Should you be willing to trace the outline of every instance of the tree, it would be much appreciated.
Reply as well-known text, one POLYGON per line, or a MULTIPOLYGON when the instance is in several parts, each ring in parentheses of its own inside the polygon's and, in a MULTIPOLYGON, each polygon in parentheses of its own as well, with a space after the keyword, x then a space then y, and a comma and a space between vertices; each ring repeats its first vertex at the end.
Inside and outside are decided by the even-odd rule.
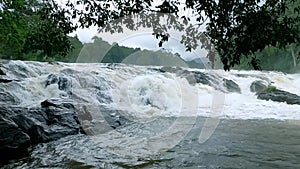
POLYGON ((250 63, 256 69, 260 69, 259 62, 253 53, 263 50, 266 46, 270 45, 280 47, 285 47, 290 44, 299 42, 299 31, 295 26, 299 21, 299 16, 300 8, 297 4, 296 0, 279 0, 281 1, 267 0, 263 1, 257 0, 249 0, 245 1, 239 0, 231 0, 223 1, 209 0, 201 1, 187 0, 183 3, 179 0, 163 0, 159 6, 152 1, 148 0, 142 1, 138 0, 126 1, 114 0, 110 1, 92 0, 77 0, 75 5, 70 0, 67 5, 72 12, 74 17, 79 17, 79 22, 81 27, 88 27, 92 25, 96 25, 103 30, 111 33, 122 32, 124 27, 134 30, 143 27, 153 28, 153 33, 156 38, 160 40, 159 45, 161 46, 163 42, 168 40, 169 37, 168 30, 173 29, 186 32, 181 41, 185 46, 188 51, 194 49, 199 45, 198 42, 202 34, 207 36, 214 48, 220 56, 221 60, 224 65, 224 69, 228 70, 235 65, 240 63, 241 58, 246 57, 250 57, 250 63), (192 21, 190 17, 184 15, 179 12, 179 6, 184 6, 184 10, 189 10, 193 12, 196 19, 196 23, 192 21), (199 26, 205 24, 207 27, 204 33, 199 30, 199 26), (292 17, 286 14, 286 10, 293 11, 296 17, 292 17), (76 5, 82 5, 85 10, 81 10, 76 9, 76 5), (160 22, 163 16, 167 23, 162 25, 160 22), (161 14, 170 14, 165 17, 161 14), (137 17, 133 14, 140 14, 137 17), (116 22, 110 23, 112 21, 116 22))
POLYGON ((1 43, 0 48, 0 55, 8 56, 8 57, 12 56, 17 59, 24 54, 39 51, 43 51, 44 55, 53 57, 58 54, 61 55, 66 55, 70 52, 72 48, 67 35, 75 30, 77 28, 72 23, 69 13, 61 7, 54 1, 25 0, 0 0, 0 39, 1 43))
POLYGON ((20 0, 11 1, 7 1, 1 0, 0 3, 0 42, 1 40, 0 47, 0 56, 4 55, 9 57, 17 53, 20 53, 25 42, 26 35, 25 28, 26 20, 22 13, 24 13, 26 7, 24 2, 20 0))
MULTIPOLYGON (((79 27, 88 27, 92 25, 96 25, 103 31, 114 33, 117 32, 122 32, 125 27, 131 30, 137 30, 143 27, 152 28, 153 34, 159 41, 159 46, 170 38, 169 31, 176 30, 184 32, 181 42, 185 45, 187 51, 190 51, 199 46, 199 42, 203 37, 207 38, 207 44, 200 47, 208 48, 210 60, 215 61, 216 52, 224 65, 224 69, 228 70, 240 62, 242 58, 248 58, 251 65, 256 69, 260 69, 259 61, 254 53, 258 51, 262 51, 267 46, 274 46, 280 48, 284 48, 292 44, 299 44, 299 18, 300 6, 299 0, 267 0, 263 1, 259 0, 229 0, 225 1, 209 0, 200 1, 188 0, 184 2, 177 0, 162 0, 158 6, 156 2, 149 0, 133 0, 127 1, 113 0, 109 1, 97 0, 69 0, 64 8, 60 7, 54 0, 0 0, 0 20, 1 24, 0 37, 1 42, 0 49, 1 54, 10 55, 14 53, 26 52, 34 50, 42 50, 46 55, 51 56, 56 54, 65 55, 70 51, 70 44, 66 35, 76 29, 77 25, 72 23, 72 19, 78 19, 79 27), (183 8, 184 11, 192 11, 193 16, 188 16, 178 8, 183 8), (206 30, 203 32, 198 28, 202 25, 206 25, 206 30), (30 4, 39 4, 36 8, 30 7, 30 4), (77 5, 83 6, 80 9, 76 8, 77 5), (161 20, 165 20, 164 24, 161 20)), ((294 56, 294 60, 298 57, 294 56)))

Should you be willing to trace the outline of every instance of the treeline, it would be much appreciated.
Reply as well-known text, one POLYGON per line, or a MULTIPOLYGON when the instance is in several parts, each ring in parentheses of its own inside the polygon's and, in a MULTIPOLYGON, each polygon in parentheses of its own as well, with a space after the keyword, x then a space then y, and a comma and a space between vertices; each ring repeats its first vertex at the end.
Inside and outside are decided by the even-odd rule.
MULTIPOLYGON (((299 73, 300 71, 300 44, 295 44, 293 45, 289 47, 291 48, 282 48, 271 46, 266 47, 263 51, 254 53, 254 57, 258 58, 259 64, 262 70, 275 71, 279 71, 289 73, 299 73)), ((251 61, 248 57, 243 57, 240 64, 234 67, 234 69, 247 70, 253 70, 253 68, 250 63, 251 61)))
MULTIPOLYGON (((266 46, 263 50, 259 52, 255 52, 249 56, 243 56, 240 62, 241 63, 233 68, 238 69, 253 70, 253 67, 251 63, 251 58, 256 58, 261 69, 261 70, 280 71, 288 73, 296 73, 300 72, 300 46, 299 39, 297 39, 298 43, 287 43, 286 46, 281 46, 277 44, 273 45, 266 46)), ((276 19, 280 24, 285 16, 288 16, 290 19, 297 18, 293 25, 296 30, 298 30, 298 34, 300 34, 300 30, 299 11, 300 0, 295 0, 291 1, 286 1, 287 5, 285 11, 280 18, 276 19)), ((278 34, 276 36, 280 41, 282 35, 278 34)), ((283 32, 290 33, 285 30, 284 29, 283 32)), ((271 32, 274 30, 268 30, 271 32)), ((296 36, 291 38, 297 38, 296 36)))

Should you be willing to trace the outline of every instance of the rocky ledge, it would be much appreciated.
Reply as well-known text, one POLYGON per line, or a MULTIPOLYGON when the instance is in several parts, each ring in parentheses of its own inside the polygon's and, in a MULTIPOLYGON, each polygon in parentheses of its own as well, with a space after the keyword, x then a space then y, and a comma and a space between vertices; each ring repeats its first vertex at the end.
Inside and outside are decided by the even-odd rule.
POLYGON ((263 81, 255 81, 251 84, 250 88, 251 92, 255 92, 257 96, 258 99, 265 100, 271 100, 277 102, 284 102, 288 104, 296 104, 300 105, 300 96, 297 95, 289 92, 278 89, 275 87, 263 81))
POLYGON ((283 91, 275 88, 271 90, 268 90, 268 89, 261 91, 263 92, 258 93, 257 98, 259 99, 266 100, 270 100, 278 102, 284 102, 288 104, 296 104, 300 105, 300 96, 297 95, 286 91, 283 91))
POLYGON ((28 148, 33 144, 51 141, 70 135, 79 134, 80 132, 80 125, 76 114, 73 110, 72 105, 67 102, 63 102, 50 100, 45 100, 47 101, 42 102, 41 107, 33 108, 13 107, 7 106, 0 106, 0 151, 2 155, 0 157, 0 164, 5 162, 11 159, 22 157, 28 155, 28 148))

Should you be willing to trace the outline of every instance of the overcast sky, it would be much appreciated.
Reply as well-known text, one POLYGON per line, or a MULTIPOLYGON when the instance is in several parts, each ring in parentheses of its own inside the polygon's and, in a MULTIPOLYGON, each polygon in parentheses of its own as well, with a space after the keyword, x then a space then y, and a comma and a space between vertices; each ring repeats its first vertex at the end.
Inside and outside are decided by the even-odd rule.
POLYGON ((168 42, 165 42, 161 48, 158 45, 159 41, 152 35, 152 31, 150 30, 141 29, 141 30, 135 32, 129 31, 125 31, 122 34, 118 33, 113 34, 107 33, 98 33, 97 29, 96 27, 92 27, 88 29, 79 29, 70 35, 73 36, 76 34, 81 42, 85 43, 92 42, 91 37, 96 36, 100 37, 104 40, 107 41, 111 44, 114 42, 118 43, 119 45, 137 48, 153 50, 158 50, 164 48, 172 52, 173 53, 178 53, 185 59, 190 60, 194 58, 205 57, 206 57, 207 52, 205 50, 199 49, 195 49, 197 50, 191 52, 187 52, 185 51, 185 47, 180 43, 181 37, 181 33, 175 32, 170 32, 170 37, 168 42))
MULTIPOLYGON (((159 41, 152 35, 153 30, 149 29, 141 29, 135 32, 124 29, 124 31, 122 34, 118 33, 113 34, 107 33, 98 33, 97 27, 91 27, 87 29, 79 29, 69 35, 73 36, 76 34, 81 42, 85 43, 92 42, 91 37, 96 36, 100 37, 104 40, 107 41, 111 44, 114 42, 118 43, 119 45, 131 47, 137 47, 142 49, 157 50, 161 49, 158 45, 159 41)), ((183 58, 188 60, 201 57, 206 57, 207 52, 199 47, 195 51, 189 52, 185 52, 185 48, 180 42, 182 33, 176 32, 169 32, 170 36, 169 41, 164 43, 162 47, 174 53, 179 53, 183 58)), ((63 1, 58 3, 63 4, 63 1)), ((56 1, 62 1, 58 0, 56 1)), ((205 28, 200 28, 203 29, 205 28)))

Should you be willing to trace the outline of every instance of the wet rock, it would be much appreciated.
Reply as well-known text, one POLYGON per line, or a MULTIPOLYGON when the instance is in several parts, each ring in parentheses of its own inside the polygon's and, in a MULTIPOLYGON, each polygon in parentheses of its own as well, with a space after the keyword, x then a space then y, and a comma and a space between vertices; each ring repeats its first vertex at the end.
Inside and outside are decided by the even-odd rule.
POLYGON ((234 81, 227 79, 223 79, 223 85, 227 90, 228 92, 232 92, 241 93, 241 90, 238 84, 237 85, 234 81))
POLYGON ((6 159, 0 159, 0 163, 6 160, 17 158, 26 155, 28 151, 27 150, 31 144, 53 141, 69 135, 75 135, 80 133, 80 124, 77 117, 77 114, 74 110, 74 106, 67 99, 67 101, 56 99, 50 99, 42 102, 42 107, 31 108, 31 109, 20 107, 0 107, 0 144, 0 148, 1 152, 11 151, 16 153, 20 151, 22 155, 18 156, 10 156, 6 159))
POLYGON ((61 76, 60 75, 58 83, 58 87, 60 90, 69 91, 70 91, 72 86, 70 85, 72 85, 71 80, 68 79, 68 78, 61 76))
POLYGON ((8 78, 4 76, 7 74, 1 69, 2 65, 0 65, 0 83, 8 83, 14 81, 10 79, 6 79, 8 78))
POLYGON ((8 83, 13 81, 14 80, 8 79, 0 78, 0 83, 8 83))
POLYGON ((1 154, 0 159, 0 165, 2 162, 2 164, 8 161, 8 160, 22 157, 28 155, 28 148, 30 145, 30 140, 29 136, 20 129, 17 124, 10 120, 5 118, 2 116, 0 116, 0 150, 1 154))
POLYGON ((73 101, 71 100, 64 99, 58 98, 50 98, 52 99, 48 99, 42 102, 41 103, 41 107, 46 108, 50 108, 51 106, 54 107, 59 108, 63 108, 74 109, 73 101))
POLYGON ((112 108, 102 105, 92 106, 91 104, 90 106, 84 105, 76 105, 75 109, 78 113, 78 119, 81 125, 82 129, 82 133, 89 135, 93 135, 102 134, 109 131, 116 129, 122 128, 128 125, 133 123, 133 122, 129 116, 129 113, 121 110, 110 109, 112 108))
POLYGON ((45 87, 50 86, 48 85, 56 84, 58 85, 58 89, 61 90, 66 91, 70 91, 72 86, 71 80, 69 78, 62 76, 64 75, 59 75, 51 74, 50 75, 49 74, 45 83, 45 87))
POLYGON ((11 105, 19 103, 19 101, 13 96, 9 93, 4 91, 4 89, 2 92, 0 88, 0 90, 0 105, 3 105, 1 104, 5 105, 9 104, 11 105))
POLYGON ((267 86, 265 82, 260 80, 258 81, 256 81, 252 82, 251 86, 250 87, 250 91, 253 92, 257 93, 262 92, 265 88, 266 90, 267 86))
POLYGON ((58 83, 58 76, 53 74, 49 74, 51 75, 48 75, 46 82, 45 87, 49 86, 49 85, 58 83))
POLYGON ((187 71, 183 71, 184 76, 188 81, 191 84, 200 83, 205 85, 209 85, 211 84, 208 76, 204 73, 195 71, 191 72, 187 71))
POLYGON ((24 132, 30 137, 31 143, 47 142, 49 139, 49 138, 46 133, 44 128, 43 123, 46 122, 46 119, 43 119, 43 121, 40 121, 34 118, 28 117, 25 115, 20 114, 13 117, 12 116, 12 120, 17 124, 18 124, 18 128, 19 128, 24 132))
POLYGON ((96 97, 99 103, 103 103, 108 104, 113 102, 111 97, 109 93, 103 91, 99 91, 96 93, 96 97))
POLYGON ((75 74, 79 74, 80 72, 73 69, 67 68, 64 69, 60 71, 62 72, 60 73, 65 74, 71 76, 75 74))
POLYGON ((167 72, 172 73, 177 73, 182 70, 181 68, 177 67, 173 67, 163 66, 162 68, 158 69, 158 71, 163 73, 167 72))
POLYGON ((259 99, 266 100, 270 100, 278 102, 286 102, 288 104, 296 104, 300 105, 300 96, 297 95, 289 92, 280 90, 275 88, 270 89, 266 88, 266 89, 259 93, 258 94, 257 98, 259 99))
POLYGON ((44 108, 50 108, 51 106, 59 108, 61 108, 74 109, 73 100, 62 99, 60 98, 50 98, 52 99, 48 99, 42 102, 41 101, 41 106, 44 108))
POLYGON ((103 111, 101 111, 104 118, 108 125, 110 125, 111 128, 115 129, 121 127, 125 127, 127 125, 132 123, 132 122, 129 118, 131 117, 127 116, 123 116, 126 114, 128 115, 128 112, 124 112, 120 110, 114 110, 103 108, 100 109, 103 111))
POLYGON ((6 75, 6 74, 1 68, 0 71, 0 75, 6 75))
POLYGON ((249 76, 250 75, 244 74, 236 74, 237 77, 248 78, 249 76))

